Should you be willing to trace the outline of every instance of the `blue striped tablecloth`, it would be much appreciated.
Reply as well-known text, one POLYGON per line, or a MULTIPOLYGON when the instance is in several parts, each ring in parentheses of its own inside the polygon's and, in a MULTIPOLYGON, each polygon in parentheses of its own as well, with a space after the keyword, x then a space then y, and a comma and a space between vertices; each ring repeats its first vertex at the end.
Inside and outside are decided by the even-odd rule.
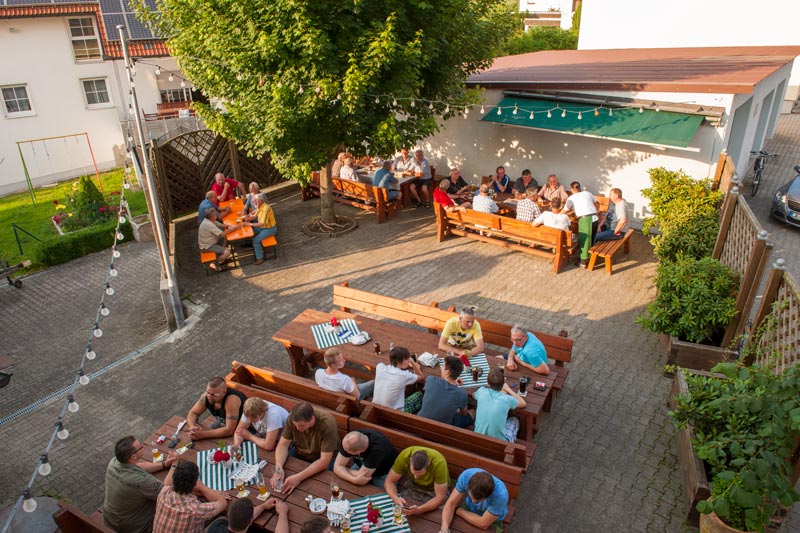
MULTIPOLYGON (((463 383, 461 388, 487 386, 487 379, 490 368, 485 354, 478 354, 470 358, 470 363, 472 366, 468 367, 464 364, 464 369, 460 377, 461 377, 463 383), (472 378, 471 372, 473 365, 482 368, 483 372, 476 383, 472 378)), ((439 362, 443 367, 444 363, 444 358, 439 358, 439 362)))
MULTIPOLYGON (((199 470, 201 483, 214 490, 225 491, 233 489, 235 486, 234 480, 228 476, 235 467, 232 463, 231 468, 227 469, 221 464, 214 464, 211 460, 216 449, 203 452, 197 453, 197 463, 199 470)), ((241 446, 243 457, 243 461, 250 464, 258 464, 259 462, 256 444, 249 441, 244 441, 241 446)), ((226 446, 222 451, 229 451, 230 446, 226 446)), ((248 484, 254 482, 254 480, 249 480, 248 484)))
POLYGON ((341 330, 338 335, 332 332, 328 334, 324 329, 331 324, 327 323, 311 326, 313 336, 317 345, 320 349, 324 349, 349 342, 350 337, 361 332, 353 319, 344 319, 340 322, 341 326, 341 330))
POLYGON ((403 524, 398 526, 393 523, 393 508, 394 504, 390 497, 385 493, 379 494, 350 501, 350 506, 352 515, 351 520, 351 531, 355 532, 359 531, 362 523, 366 521, 367 507, 369 501, 372 501, 374 507, 380 509, 383 519, 383 523, 381 527, 372 526, 369 533, 411 533, 406 517, 403 524))

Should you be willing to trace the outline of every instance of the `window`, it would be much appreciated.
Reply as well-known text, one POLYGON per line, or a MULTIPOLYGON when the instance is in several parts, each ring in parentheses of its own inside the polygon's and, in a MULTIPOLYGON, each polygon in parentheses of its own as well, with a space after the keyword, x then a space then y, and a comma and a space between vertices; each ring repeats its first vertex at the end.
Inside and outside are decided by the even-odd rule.
POLYGON ((192 100, 191 91, 188 87, 186 88, 175 89, 161 90, 160 92, 162 103, 171 102, 187 102, 192 100))
POLYGON ((2 96, 6 113, 10 116, 19 116, 32 115, 33 111, 30 99, 28 94, 26 85, 11 86, 2 87, 2 96))
POLYGON ((83 18, 70 18, 68 21, 74 56, 76 61, 96 60, 101 59, 100 46, 95 29, 93 20, 90 16, 83 18))
POLYGON ((88 108, 89 107, 104 107, 108 104, 110 104, 110 97, 107 86, 106 78, 98 78, 94 79, 88 79, 82 80, 83 88, 88 108))

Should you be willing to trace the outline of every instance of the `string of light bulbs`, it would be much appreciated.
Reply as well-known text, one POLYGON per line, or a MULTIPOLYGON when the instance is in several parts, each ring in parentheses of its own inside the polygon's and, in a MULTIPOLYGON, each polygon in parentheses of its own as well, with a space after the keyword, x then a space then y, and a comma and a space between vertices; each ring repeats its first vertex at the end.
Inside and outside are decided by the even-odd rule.
POLYGON ((48 476, 52 471, 49 455, 51 449, 56 440, 66 440, 69 436, 69 430, 65 427, 64 418, 68 413, 77 413, 80 407, 76 399, 77 387, 88 385, 89 379, 86 370, 87 361, 93 361, 97 355, 92 346, 94 340, 103 336, 104 332, 100 325, 102 320, 110 315, 110 310, 106 303, 106 298, 115 295, 113 281, 119 274, 115 261, 122 256, 117 244, 125 238, 120 226, 128 222, 129 208, 124 192, 131 186, 123 175, 123 186, 121 190, 112 250, 112 257, 107 269, 100 300, 81 359, 72 383, 69 387, 48 441, 34 466, 32 474, 15 503, 0 533, 7 533, 20 505, 24 511, 29 513, 35 511, 37 503, 33 496, 32 488, 37 476, 48 476))

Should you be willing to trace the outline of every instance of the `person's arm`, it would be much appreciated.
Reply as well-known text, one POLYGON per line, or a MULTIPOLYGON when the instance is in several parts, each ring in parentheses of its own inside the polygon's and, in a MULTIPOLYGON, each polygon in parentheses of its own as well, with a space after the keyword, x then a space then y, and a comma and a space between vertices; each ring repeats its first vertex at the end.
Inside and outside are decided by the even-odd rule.
POLYGON ((170 451, 164 459, 163 461, 157 463, 149 461, 141 461, 137 462, 137 466, 152 474, 165 470, 171 467, 177 460, 178 454, 174 451, 170 451))
POLYGON ((270 498, 261 504, 254 506, 253 511, 253 515, 252 520, 255 521, 264 511, 269 510, 275 508, 278 501, 276 498, 270 498))
POLYGON ((326 470, 333 456, 333 452, 321 452, 320 457, 301 471, 291 476, 287 477, 284 481, 283 491, 289 494, 304 480, 326 470))
POLYGON ((404 507, 407 513, 410 508, 406 500, 398 495, 397 486, 397 482, 403 477, 393 469, 391 469, 388 474, 385 482, 384 489, 389 497, 396 503, 397 503, 404 507))
POLYGON ((193 432, 193 439, 224 438, 233 435, 239 420, 238 414, 241 403, 241 399, 235 395, 231 395, 226 399, 225 406, 226 416, 225 427, 214 429, 198 429, 193 432))
POLYGON ((441 336, 440 336, 438 345, 438 349, 444 351, 445 353, 448 351, 453 351, 455 348, 455 346, 448 344, 448 336, 445 335, 445 331, 444 330, 441 336))
POLYGON ((246 197, 247 193, 244 186, 243 182, 238 182, 238 187, 243 198, 246 197))
POLYGON ((267 451, 271 451, 275 449, 282 429, 275 429, 275 430, 267 432, 264 438, 248 432, 245 435, 245 439, 251 441, 259 447, 267 451))
POLYGON ((488 529, 494 522, 498 520, 499 516, 491 514, 488 510, 483 513, 483 515, 479 515, 464 508, 456 508, 455 514, 474 526, 484 530, 488 529))
POLYGON ((620 216, 614 229, 615 235, 619 235, 627 223, 627 209, 623 209, 622 215, 620 216))
POLYGON ((275 508, 278 515, 278 522, 276 526, 275 533, 289 533, 289 506, 286 502, 282 501, 276 501, 275 508))
POLYGON ((288 457, 288 451, 292 441, 282 436, 279 441, 275 451, 275 471, 270 481, 272 489, 275 489, 275 483, 278 479, 283 480, 285 476, 284 473, 283 468, 288 457))
POLYGON ((225 180, 221 194, 218 197, 219 201, 226 201, 230 198, 228 198, 228 194, 230 193, 230 186, 227 180, 225 180))
POLYGON ((249 428, 250 424, 249 420, 246 422, 240 420, 235 430, 233 438, 234 442, 233 441, 234 446, 240 446, 244 440, 249 440, 249 428))
POLYGON ((185 428, 187 432, 191 430, 196 427, 199 427, 198 422, 200 416, 204 413, 206 409, 205 402, 205 395, 201 395, 200 399, 196 402, 190 410, 186 417, 186 421, 187 423, 185 428))
POLYGON ((454 489, 444 506, 442 512, 441 527, 440 531, 448 531, 455 515, 456 511, 464 497, 464 493, 454 489))
POLYGON ((214 515, 223 513, 227 507, 226 493, 224 492, 214 490, 207 487, 198 480, 195 490, 199 491, 206 500, 210 503, 214 503, 214 515))
POLYGON ((517 403, 516 408, 524 408, 526 405, 526 401, 520 396, 515 392, 510 387, 507 383, 504 383, 502 390, 504 392, 516 400, 517 403))
POLYGON ((490 205, 489 209, 490 213, 497 213, 499 210, 499 208, 497 204, 494 200, 490 200, 490 205))
MULTIPOLYGON (((549 368, 546 361, 535 367, 532 365, 524 361, 521 358, 517 357, 515 359, 518 364, 538 374, 545 375, 549 375, 549 368)), ((509 355, 509 361, 511 358, 509 355)), ((510 368, 513 370, 515 368, 510 368)))
POLYGON ((172 485, 173 475, 177 465, 173 464, 169 469, 167 474, 163 482, 164 485, 168 485, 170 486, 172 485))
POLYGON ((418 506, 414 506, 411 508, 406 510, 406 514, 410 515, 421 514, 434 510, 441 506, 447 500, 447 484, 435 484, 434 487, 435 496, 423 504, 418 506))
POLYGON ((483 353, 485 349, 485 345, 484 341, 482 337, 475 339, 476 344, 468 353, 469 356, 473 356, 477 354, 483 353))
POLYGON ((417 382, 424 382, 425 376, 422 371, 420 364, 412 359, 410 363, 412 371, 417 377, 417 382))

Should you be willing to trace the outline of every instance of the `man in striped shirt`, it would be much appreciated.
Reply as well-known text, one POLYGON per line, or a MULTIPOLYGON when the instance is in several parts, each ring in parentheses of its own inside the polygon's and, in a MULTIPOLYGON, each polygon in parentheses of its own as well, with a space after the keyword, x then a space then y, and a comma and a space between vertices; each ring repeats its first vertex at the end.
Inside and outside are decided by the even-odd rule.
POLYGON ((206 521, 225 511, 227 507, 226 494, 209 488, 199 481, 199 471, 197 465, 188 461, 179 461, 177 465, 172 466, 164 481, 164 485, 158 497, 153 528, 153 533, 202 533, 206 521), (208 502, 201 502, 192 491, 200 493, 208 502))

